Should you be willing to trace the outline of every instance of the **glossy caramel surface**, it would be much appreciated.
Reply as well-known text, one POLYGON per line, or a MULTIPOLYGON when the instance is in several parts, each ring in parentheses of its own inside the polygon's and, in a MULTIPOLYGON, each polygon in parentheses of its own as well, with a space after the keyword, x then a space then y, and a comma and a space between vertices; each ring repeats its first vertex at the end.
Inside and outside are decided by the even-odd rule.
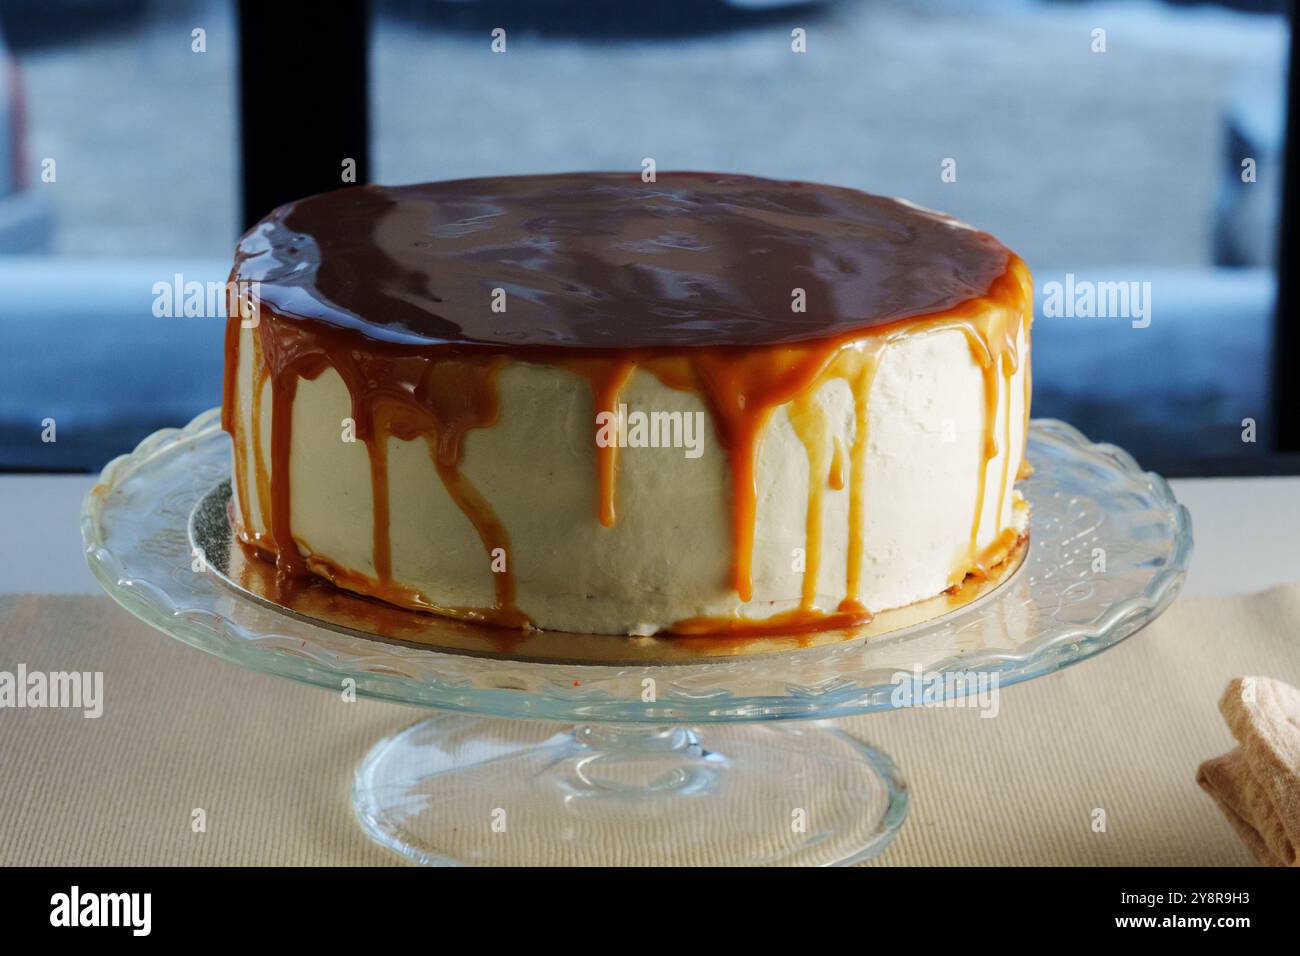
POLYGON ((306 198, 277 209, 240 240, 233 279, 260 282, 260 300, 277 315, 353 329, 370 338, 395 342, 582 349, 625 349, 771 345, 835 337, 916 316, 942 312, 987 293, 1008 267, 1012 254, 993 237, 907 203, 844 188, 710 173, 662 173, 650 184, 634 173, 576 173, 451 181, 394 187, 359 186, 306 198), (802 290, 802 311, 794 307, 795 289, 802 290))

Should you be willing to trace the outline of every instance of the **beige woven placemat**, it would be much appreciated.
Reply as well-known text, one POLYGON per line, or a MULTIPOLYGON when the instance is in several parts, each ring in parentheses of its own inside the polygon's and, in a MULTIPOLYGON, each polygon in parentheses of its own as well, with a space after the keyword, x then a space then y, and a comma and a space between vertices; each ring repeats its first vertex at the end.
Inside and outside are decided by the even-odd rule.
MULTIPOLYGON (((68 710, 0 709, 0 864, 384 864, 396 859, 367 841, 352 818, 348 795, 353 767, 375 740, 421 717, 418 710, 366 701, 345 704, 339 695, 236 668, 181 645, 144 626, 104 597, 24 596, 0 599, 0 671, 103 671, 105 712, 96 720, 68 710), (207 813, 206 833, 191 832, 191 812, 199 806, 207 813)), ((1249 864, 1252 858, 1194 781, 1198 762, 1228 750, 1234 743, 1215 706, 1231 676, 1262 673, 1300 685, 1300 585, 1241 599, 1182 599, 1150 628, 1091 662, 1002 692, 998 718, 982 720, 974 710, 911 710, 844 720, 839 726, 893 754, 911 783, 913 799, 909 821, 879 864, 1249 864), (1104 833, 1093 828, 1099 808, 1106 815, 1104 833)))

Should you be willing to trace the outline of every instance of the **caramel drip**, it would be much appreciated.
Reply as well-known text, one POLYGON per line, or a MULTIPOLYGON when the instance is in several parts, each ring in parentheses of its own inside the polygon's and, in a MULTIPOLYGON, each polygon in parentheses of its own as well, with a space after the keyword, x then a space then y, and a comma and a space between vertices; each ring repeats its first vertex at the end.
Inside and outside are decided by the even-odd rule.
MULTIPOLYGON (((996 525, 1001 524, 1009 470, 1011 435, 1011 383, 1020 363, 1018 339, 1022 329, 1027 337, 1030 324, 1022 304, 1005 303, 986 320, 982 347, 976 355, 982 359, 985 400, 983 412, 983 455, 968 555, 964 569, 959 566, 950 579, 950 585, 957 585, 968 573, 985 578, 990 568, 1008 549, 1002 546, 1002 532, 982 551, 978 546, 987 489, 987 471, 992 458, 1001 451, 1005 451, 997 502, 996 525), (1003 439, 998 438, 998 402, 1001 395, 1006 395, 1003 410, 1003 439)), ((1025 302, 1029 296, 1026 271, 1022 269, 1010 271, 1011 279, 1019 283, 1025 302)), ((1025 423, 1027 439, 1028 410, 1028 391, 1026 391, 1025 423)), ((1025 383, 1029 389, 1029 370, 1026 366, 1025 383)))
POLYGON ((975 563, 968 572, 948 588, 949 593, 954 593, 960 589, 967 578, 982 580, 988 577, 996 566, 1002 563, 1021 540, 1022 534, 1012 525, 1001 530, 987 546, 979 552, 975 563))
POLYGON ((388 472, 388 429, 385 422, 379 420, 380 408, 373 409, 368 433, 364 436, 369 461, 372 495, 372 557, 377 579, 382 584, 392 584, 392 551, 391 536, 390 491, 388 472))
MULTIPOLYGON (((527 627, 530 621, 516 606, 515 569, 509 534, 484 496, 465 476, 461 468, 468 431, 494 426, 500 416, 496 378, 508 360, 503 356, 452 355, 427 359, 409 395, 391 391, 386 398, 394 406, 388 410, 383 435, 391 434, 402 440, 424 439, 428 444, 431 460, 448 494, 472 524, 483 546, 493 577, 495 602, 492 608, 452 608, 451 615, 505 627, 527 627)), ((383 497, 389 496, 385 486, 383 497)))
POLYGON ((979 568, 978 534, 981 526, 986 494, 988 467, 1000 449, 996 433, 998 389, 998 376, 994 361, 985 367, 982 377, 984 396, 981 455, 974 512, 972 520, 966 561, 955 569, 949 580, 950 586, 958 584, 969 573, 979 568))
MULTIPOLYGON (((617 416, 620 396, 637 364, 629 358, 606 359, 572 358, 558 364, 587 380, 592 390, 594 410, 593 423, 598 422, 601 413, 617 416)), ((598 486, 598 518, 603 527, 610 528, 617 522, 617 492, 618 442, 602 443, 598 438, 595 442, 598 486)), ((601 431, 599 424, 593 424, 596 435, 601 431)))
POLYGON ((815 345, 757 349, 744 352, 704 350, 692 360, 695 378, 713 413, 716 433, 729 458, 731 484, 733 543, 729 585, 744 603, 753 598, 752 565, 757 496, 756 471, 760 437, 775 408, 794 399, 811 385, 830 358, 835 346, 815 345))
POLYGON ((262 350, 259 337, 255 335, 252 340, 252 353, 253 375, 251 391, 251 413, 252 451, 258 499, 265 523, 269 525, 268 512, 271 506, 272 497, 270 473, 265 462, 265 453, 263 449, 263 396, 268 380, 267 370, 262 357, 262 350))
MULTIPOLYGON (((674 623, 667 632, 680 635, 722 634, 755 636, 855 626, 871 621, 873 613, 858 600, 864 544, 868 398, 881 352, 890 338, 882 335, 821 352, 790 366, 800 378, 787 407, 790 421, 808 456, 808 499, 805 532, 805 566, 799 607, 762 618, 735 615, 728 617, 697 617, 674 623), (828 468, 828 419, 816 396, 825 381, 837 377, 847 380, 854 397, 856 427, 850 454, 850 504, 847 596, 833 613, 822 611, 815 605, 823 542, 824 476, 828 468)), ((769 406, 761 422, 748 425, 752 443, 728 448, 734 489, 737 475, 747 475, 741 490, 750 490, 760 428, 772 410, 769 406)), ((748 556, 753 541, 754 507, 752 497, 745 511, 736 513, 732 556, 748 556)))
MULTIPOLYGON (((1005 360, 1002 364, 1004 369, 1003 380, 1005 395, 1003 410, 1003 431, 1004 439, 1002 447, 1008 452, 1003 457, 995 518, 999 526, 1003 519, 1011 457, 1010 452, 1012 439, 1011 426, 1011 390, 1013 371, 1005 360)), ((981 566, 986 575, 988 568, 981 566)))
POLYGON ((227 286, 226 300, 228 315, 224 336, 224 356, 221 425, 224 430, 233 436, 238 428, 237 395, 237 379, 241 325, 237 309, 237 300, 233 291, 233 283, 227 286))
MULTIPOLYGON (((272 403, 270 485, 270 524, 272 539, 276 547, 276 564, 278 572, 288 578, 304 577, 308 569, 292 534, 291 517, 291 439, 293 403, 297 388, 298 376, 290 372, 271 376, 272 403)), ((264 468, 255 454, 260 484, 264 468)), ((254 395, 255 408, 260 405, 254 395)))
POLYGON ((850 470, 848 548, 846 566, 846 591, 838 610, 846 613, 863 612, 867 610, 859 599, 865 548, 866 499, 868 477, 866 464, 869 436, 869 397, 884 342, 878 339, 870 349, 852 351, 845 354, 855 358, 854 367, 847 376, 854 399, 855 431, 850 449, 850 470))
POLYGON ((392 370, 397 363, 380 359, 365 360, 358 351, 330 355, 331 365, 343 380, 351 398, 351 423, 356 435, 366 446, 372 493, 372 561, 378 586, 385 589, 396 587, 392 577, 391 498, 388 474, 389 464, 388 438, 395 431, 394 418, 400 418, 405 408, 402 388, 374 388, 375 381, 393 380, 392 370))
POLYGON ((830 464, 830 470, 827 480, 828 486, 834 490, 843 490, 845 486, 845 457, 842 439, 837 434, 833 439, 833 451, 830 464))
MULTIPOLYGON (((1023 480, 1031 476, 1034 470, 1026 454, 1029 430, 1031 400, 1032 390, 1032 363, 1026 363, 1023 377, 1024 397, 1022 443, 1022 452, 1019 469, 1017 475, 1017 480, 1023 480)), ((1029 355, 1032 351, 1031 345, 1032 323, 1026 319, 1022 318, 1025 347, 1025 354, 1029 355)))
MULTIPOLYGON (((263 516, 271 528, 267 537, 244 532, 243 539, 275 557, 281 575, 300 578, 309 568, 344 585, 398 604, 432 610, 455 617, 509 627, 527 627, 528 619, 515 606, 515 577, 508 533, 487 502, 460 471, 467 431, 493 426, 498 418, 496 375, 508 359, 446 350, 420 355, 398 355, 378 345, 372 350, 331 335, 312 334, 277 316, 264 316, 254 337, 254 393, 268 384, 272 392, 271 462, 264 462, 259 443, 254 442, 254 468, 260 485, 265 482, 263 516), (299 379, 313 380, 329 367, 340 375, 352 399, 352 416, 357 435, 366 445, 372 482, 374 579, 338 568, 319 555, 302 555, 291 528, 290 467, 292 409, 299 379), (437 475, 482 540, 490 564, 502 568, 493 572, 495 602, 492 608, 449 608, 436 605, 424 595, 393 581, 387 442, 390 435, 405 440, 426 439, 437 475)), ((252 412, 255 433, 261 430, 260 404, 256 400, 252 412)))
MULTIPOLYGON (((347 582, 352 589, 380 595, 390 602, 425 608, 456 618, 512 627, 527 627, 528 619, 515 608, 515 588, 508 533, 486 501, 459 470, 465 435, 470 428, 496 422, 495 399, 485 400, 480 388, 479 396, 459 407, 441 408, 442 417, 415 413, 392 393, 371 401, 368 408, 359 408, 354 421, 367 423, 364 429, 357 427, 367 446, 373 493, 373 549, 376 578, 352 577, 347 582), (388 443, 389 436, 426 440, 434 467, 449 495, 474 526, 490 562, 504 561, 503 570, 493 572, 495 603, 492 608, 458 608, 439 606, 424 594, 396 583, 392 577, 392 557, 388 443)), ((312 556, 308 562, 326 567, 322 575, 339 582, 350 572, 312 556)))
POLYGON ((491 427, 499 418, 497 376, 508 360, 503 356, 467 357, 431 362, 416 392, 416 399, 431 415, 434 425, 430 449, 434 464, 449 494, 474 526, 492 563, 502 565, 493 569, 496 603, 491 612, 483 612, 483 619, 501 626, 522 627, 528 625, 528 619, 515 605, 514 557, 511 552, 509 534, 486 499, 465 477, 460 468, 466 435, 470 429, 491 427))
MULTIPOLYGON (((231 315, 227 322, 225 334, 225 361, 221 418, 223 429, 232 436, 232 470, 235 498, 241 510, 249 507, 247 476, 248 469, 245 452, 245 437, 242 417, 238 412, 238 397, 237 374, 239 365, 241 326, 235 307, 233 292, 228 292, 228 305, 231 315)), ((242 523, 246 531, 251 521, 251 517, 241 511, 242 523)))
POLYGON ((807 455, 809 468, 805 536, 804 572, 799 610, 806 613, 814 610, 815 606, 822 548, 824 484, 820 478, 828 468, 826 447, 827 417, 824 409, 812 392, 806 391, 789 405, 789 419, 796 434, 804 446, 807 455))
POLYGON ((247 533, 251 539, 255 536, 251 533, 252 515, 244 512, 251 505, 248 493, 248 465, 246 453, 247 438, 239 410, 238 375, 242 326, 241 305, 235 282, 229 281, 226 288, 227 321, 224 336, 225 362, 223 372, 223 387, 221 413, 222 428, 232 437, 232 474, 235 499, 238 503, 241 517, 241 533, 247 533))
POLYGON ((465 478, 455 464, 440 461, 435 444, 431 443, 436 468, 451 497, 472 522, 488 554, 493 561, 503 561, 502 567, 493 569, 496 603, 490 611, 468 613, 463 616, 481 619, 499 626, 516 627, 527 627, 530 621, 515 605, 515 579, 508 532, 495 514, 487 501, 465 478))

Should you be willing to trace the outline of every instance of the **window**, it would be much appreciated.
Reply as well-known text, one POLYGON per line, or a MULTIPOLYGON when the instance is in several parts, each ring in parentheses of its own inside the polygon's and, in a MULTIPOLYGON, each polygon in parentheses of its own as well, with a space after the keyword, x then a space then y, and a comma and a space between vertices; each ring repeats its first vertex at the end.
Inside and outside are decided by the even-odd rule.
POLYGON ((37 470, 96 469, 156 428, 178 425, 217 401, 221 380, 221 322, 209 317, 160 317, 155 314, 156 285, 224 280, 238 225, 236 149, 234 9, 225 2, 159 5, 127 0, 86 5, 31 1, 0 4, 5 66, 0 151, 0 324, 4 331, 3 373, 0 377, 0 467, 37 470))
POLYGON ((180 424, 220 399, 220 319, 158 315, 157 283, 222 281, 239 227, 281 201, 341 183, 340 160, 357 158, 362 178, 391 182, 579 169, 696 168, 829 182, 898 196, 951 213, 995 234, 1025 257, 1036 277, 1035 410, 1127 447, 1143 464, 1174 475, 1295 470, 1294 421, 1275 414, 1274 364, 1300 380, 1300 356, 1275 323, 1291 29, 1280 0, 1080 2, 1013 0, 974 4, 947 0, 662 0, 642 3, 380 0, 370 10, 367 73, 364 36, 338 7, 309 14, 215 0, 167 7, 117 0, 97 22, 79 7, 72 30, 56 24, 60 4, 21 2, 0 6, 12 70, 5 93, 8 139, 0 142, 0 315, 7 331, 5 374, 0 380, 0 467, 95 469, 155 428, 180 424), (296 65, 267 74, 247 48, 240 99, 240 12, 245 43, 274 42, 296 65), (238 185, 240 130, 246 144, 243 192, 238 185), (58 442, 41 441, 46 419, 57 422, 58 442), (338 145, 368 124, 370 141, 338 145), (44 160, 54 160, 58 178, 43 183, 44 160))
POLYGON ((1276 448, 1270 384, 1288 25, 1279 4, 1000 2, 650 4, 619 18, 599 4, 557 3, 524 17, 516 3, 380 4, 371 39, 376 179, 391 182, 573 169, 635 169, 648 156, 662 169, 710 169, 833 183, 899 196, 957 216, 996 235, 1024 257, 1035 274, 1039 308, 1035 328, 1035 414, 1066 418, 1095 439, 1119 442, 1147 465, 1180 475, 1259 466, 1276 448))

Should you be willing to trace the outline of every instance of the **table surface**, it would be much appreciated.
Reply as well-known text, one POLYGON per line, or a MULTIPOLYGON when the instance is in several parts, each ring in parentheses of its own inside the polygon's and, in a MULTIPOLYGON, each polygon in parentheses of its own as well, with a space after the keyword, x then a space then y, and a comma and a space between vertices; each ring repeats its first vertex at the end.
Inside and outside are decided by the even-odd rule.
MULTIPOLYGON (((1187 479, 1170 482, 1180 500, 1191 510, 1196 547, 1185 593, 1204 596, 1243 595, 1300 579, 1300 477, 1187 479)), ((0 593, 96 593, 100 591, 83 560, 78 517, 82 500, 94 483, 94 476, 70 475, 0 475, 0 593)))

